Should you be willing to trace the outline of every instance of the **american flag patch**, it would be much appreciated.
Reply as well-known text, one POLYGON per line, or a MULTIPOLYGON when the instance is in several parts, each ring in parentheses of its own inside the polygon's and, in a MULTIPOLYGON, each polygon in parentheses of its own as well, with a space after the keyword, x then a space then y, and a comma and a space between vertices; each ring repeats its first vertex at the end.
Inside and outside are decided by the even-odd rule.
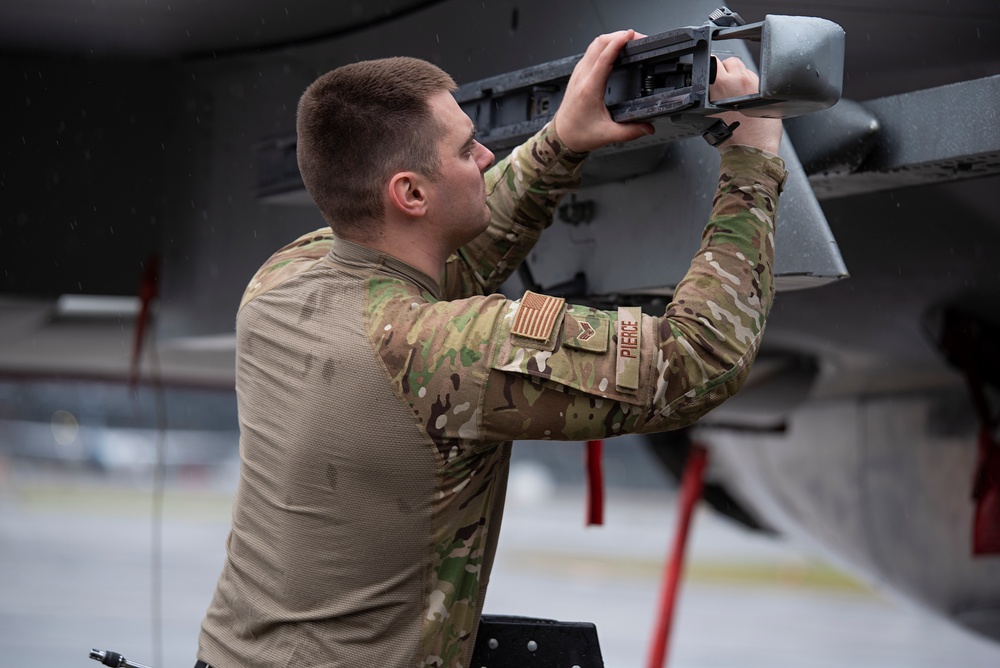
POLYGON ((542 341, 548 341, 566 299, 537 294, 530 291, 526 291, 520 302, 512 329, 512 334, 526 338, 542 341))

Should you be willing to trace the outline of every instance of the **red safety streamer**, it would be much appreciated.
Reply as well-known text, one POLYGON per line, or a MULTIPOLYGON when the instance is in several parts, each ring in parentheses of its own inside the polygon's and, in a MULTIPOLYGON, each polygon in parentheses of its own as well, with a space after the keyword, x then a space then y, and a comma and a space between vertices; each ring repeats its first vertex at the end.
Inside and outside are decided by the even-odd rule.
POLYGON ((141 354, 147 326, 152 318, 152 306, 158 295, 159 264, 157 255, 153 254, 149 256, 143 266, 139 288, 140 310, 135 323, 135 332, 129 377, 129 384, 133 390, 137 387, 139 375, 141 354))
POLYGON ((1000 445, 994 437, 990 426, 983 426, 980 431, 979 440, 979 450, 972 496, 976 505, 975 509, 973 533, 973 555, 993 555, 1000 554, 1000 445))
POLYGON ((586 442, 586 460, 588 500, 586 524, 590 526, 603 525, 604 517, 604 486, 602 464, 603 440, 591 440, 586 442))
POLYGON ((671 555, 665 566, 664 578, 661 589, 660 606, 649 652, 648 668, 663 668, 666 664, 669 640, 676 601, 683 569, 687 538, 690 530, 690 524, 694 509, 702 494, 704 472, 707 462, 707 450, 699 444, 692 444, 687 460, 682 478, 679 496, 678 518, 671 555))
POLYGON ((973 556, 1000 555, 1000 444, 995 435, 1000 422, 1000 416, 996 415, 986 389, 989 381, 995 386, 1000 375, 1000 358, 995 351, 998 331, 992 323, 982 320, 974 314, 957 308, 944 310, 939 344, 950 362, 964 371, 971 400, 981 424, 978 440, 978 455, 973 478, 972 500, 974 505, 971 548, 973 556))

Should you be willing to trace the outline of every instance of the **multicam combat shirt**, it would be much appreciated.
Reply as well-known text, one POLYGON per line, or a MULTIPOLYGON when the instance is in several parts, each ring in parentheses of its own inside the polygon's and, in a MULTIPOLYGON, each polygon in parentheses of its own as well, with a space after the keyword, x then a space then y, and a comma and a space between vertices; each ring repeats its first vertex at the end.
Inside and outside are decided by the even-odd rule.
POLYGON ((527 254, 563 194, 578 185, 583 156, 567 151, 548 127, 486 173, 492 219, 489 230, 450 259, 440 281, 369 248, 335 238, 327 228, 305 236, 276 253, 250 282, 237 317, 237 375, 242 465, 224 568, 201 632, 199 657, 217 668, 260 666, 468 667, 498 537, 511 439, 574 440, 671 429, 689 424, 738 390, 750 369, 772 299, 773 221, 784 169, 780 159, 749 148, 724 150, 719 188, 701 248, 663 318, 650 317, 632 309, 604 312, 529 292, 516 302, 492 293, 527 254))

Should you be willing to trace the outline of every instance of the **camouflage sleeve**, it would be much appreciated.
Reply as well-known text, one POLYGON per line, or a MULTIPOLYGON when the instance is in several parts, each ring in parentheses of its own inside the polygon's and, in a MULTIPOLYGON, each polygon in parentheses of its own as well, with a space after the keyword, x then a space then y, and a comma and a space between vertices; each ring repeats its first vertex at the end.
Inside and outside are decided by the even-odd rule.
POLYGON ((586 155, 573 152, 563 146, 550 123, 489 170, 485 174, 488 205, 492 213, 490 225, 484 233, 451 256, 447 262, 442 282, 443 295, 446 300, 493 293, 528 254, 543 229, 551 223, 553 211, 563 195, 579 187, 582 165, 586 155))
POLYGON ((240 308, 260 294, 305 270, 329 253, 334 244, 334 237, 330 227, 324 227, 304 235, 274 253, 255 274, 249 283, 240 302, 240 308))
POLYGON ((531 293, 511 304, 496 330, 496 345, 483 405, 481 437, 486 440, 533 439, 579 440, 635 432, 663 431, 689 425, 739 390, 750 371, 773 298, 774 219, 779 194, 785 177, 784 164, 778 157, 746 147, 732 147, 723 152, 719 186, 700 247, 664 316, 651 318, 630 307, 609 313, 579 306, 564 306, 561 300, 531 293))

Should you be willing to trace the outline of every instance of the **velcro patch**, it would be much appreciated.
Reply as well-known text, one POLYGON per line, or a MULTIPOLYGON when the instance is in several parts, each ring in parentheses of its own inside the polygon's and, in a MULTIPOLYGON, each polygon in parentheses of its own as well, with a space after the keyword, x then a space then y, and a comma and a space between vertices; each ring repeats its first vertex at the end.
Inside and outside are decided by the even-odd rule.
POLYGON ((521 300, 511 331, 514 335, 538 341, 548 341, 561 313, 565 299, 535 293, 527 290, 521 300))
POLYGON ((576 312, 579 307, 571 307, 564 322, 564 345, 575 349, 598 353, 603 353, 607 351, 608 347, 610 319, 600 311, 585 315, 581 315, 576 312))
POLYGON ((638 390, 639 384, 641 340, 641 309, 637 307, 620 307, 618 311, 618 330, 617 353, 616 384, 618 390, 622 392, 634 392, 638 390))

